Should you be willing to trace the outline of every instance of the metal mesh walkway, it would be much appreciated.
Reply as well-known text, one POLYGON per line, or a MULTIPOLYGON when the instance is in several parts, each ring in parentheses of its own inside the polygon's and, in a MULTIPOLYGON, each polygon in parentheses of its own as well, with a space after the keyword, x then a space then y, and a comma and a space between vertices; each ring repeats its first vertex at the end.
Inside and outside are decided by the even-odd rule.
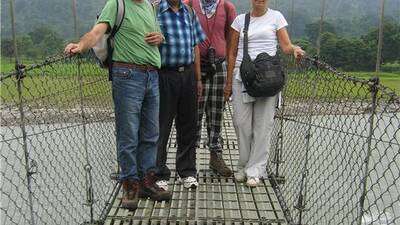
MULTIPOLYGON (((253 189, 248 188, 245 184, 238 183, 232 178, 224 178, 220 177, 211 171, 208 166, 209 158, 209 153, 205 146, 197 150, 197 163, 199 187, 193 190, 188 190, 178 183, 175 174, 175 159, 176 147, 175 131, 172 131, 169 145, 169 153, 167 161, 167 165, 172 171, 172 175, 169 183, 170 189, 173 193, 172 199, 169 203, 165 202, 155 202, 148 199, 139 201, 139 208, 135 211, 130 211, 120 208, 120 193, 115 201, 106 219, 106 225, 145 224, 195 224, 207 224, 211 223, 240 224, 262 223, 269 224, 286 224, 283 213, 269 181, 264 179, 263 185, 253 189)), ((228 165, 235 170, 239 155, 237 142, 231 118, 231 109, 227 108, 225 115, 225 119, 223 129, 224 149, 223 156, 228 165)), ((206 137, 205 128, 202 137, 206 137)))

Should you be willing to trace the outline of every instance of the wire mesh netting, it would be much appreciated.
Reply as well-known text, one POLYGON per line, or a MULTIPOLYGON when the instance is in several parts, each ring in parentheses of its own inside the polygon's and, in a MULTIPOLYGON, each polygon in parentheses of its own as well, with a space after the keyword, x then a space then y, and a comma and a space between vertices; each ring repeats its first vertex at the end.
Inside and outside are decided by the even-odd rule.
POLYGON ((110 172, 115 171, 117 167, 116 163, 113 112, 109 82, 104 70, 100 70, 98 66, 87 57, 75 57, 55 56, 42 63, 25 68, 9 74, 3 74, 1 84, 1 112, 1 190, 1 224, 80 224, 86 221, 91 223, 94 218, 99 218, 115 185, 109 178, 110 172))
POLYGON ((285 183, 276 186, 280 191, 282 201, 286 204, 288 214, 294 219, 295 224, 400 224, 400 152, 399 147, 400 131, 400 99, 394 93, 379 84, 379 79, 362 80, 346 76, 327 65, 314 59, 307 58, 296 66, 288 66, 288 84, 283 92, 284 102, 277 115, 272 143, 274 148, 269 159, 269 172, 276 181, 285 179, 285 183))

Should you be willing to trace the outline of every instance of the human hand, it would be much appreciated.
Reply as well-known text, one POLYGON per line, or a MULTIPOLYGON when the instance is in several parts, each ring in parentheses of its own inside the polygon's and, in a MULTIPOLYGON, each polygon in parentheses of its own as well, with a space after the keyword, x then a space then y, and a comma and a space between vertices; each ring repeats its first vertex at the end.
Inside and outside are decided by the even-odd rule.
POLYGON ((197 81, 197 93, 198 101, 201 101, 203 97, 202 94, 203 96, 203 85, 201 80, 199 81, 197 81))
POLYGON ((227 102, 232 94, 232 82, 229 82, 227 81, 224 87, 224 98, 225 102, 227 102))
POLYGON ((293 49, 293 54, 297 62, 298 62, 304 57, 306 53, 302 48, 298 46, 294 46, 293 49))
POLYGON ((147 34, 146 33, 145 40, 146 42, 151 45, 160 45, 164 40, 164 36, 159 32, 151 32, 147 34))
POLYGON ((72 55, 77 54, 82 52, 82 48, 79 43, 70 43, 65 47, 64 52, 64 53, 68 55, 72 55))

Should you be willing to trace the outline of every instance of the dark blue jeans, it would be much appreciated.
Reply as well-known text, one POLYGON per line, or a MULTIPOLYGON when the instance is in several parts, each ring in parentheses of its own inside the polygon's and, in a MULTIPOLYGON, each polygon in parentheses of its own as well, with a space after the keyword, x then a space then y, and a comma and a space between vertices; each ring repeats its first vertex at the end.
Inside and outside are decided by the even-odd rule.
POLYGON ((137 69, 131 69, 123 67, 114 67, 112 71, 113 78, 112 85, 113 98, 115 107, 116 137, 118 159, 120 167, 120 180, 132 179, 133 180, 138 180, 142 178, 144 174, 150 171, 155 171, 156 162, 157 146, 159 135, 159 88, 158 75, 157 71, 145 71, 137 69))

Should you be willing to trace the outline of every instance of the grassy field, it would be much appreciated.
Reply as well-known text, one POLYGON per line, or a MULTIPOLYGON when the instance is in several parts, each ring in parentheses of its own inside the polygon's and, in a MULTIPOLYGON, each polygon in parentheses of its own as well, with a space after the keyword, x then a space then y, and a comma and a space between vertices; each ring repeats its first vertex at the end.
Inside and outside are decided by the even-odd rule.
MULTIPOLYGON (((57 63, 37 69, 35 69, 27 72, 22 84, 22 95, 25 102, 35 105, 44 105, 65 106, 72 105, 79 101, 81 93, 81 89, 86 102, 89 104, 99 104, 110 99, 111 93, 109 86, 110 84, 106 71, 101 69, 96 65, 85 63, 81 64, 81 70, 82 80, 77 75, 77 64, 73 63, 57 63), (82 89, 80 87, 82 81, 82 89)), ((7 78, 1 82, 1 88, 0 95, 2 100, 6 103, 15 104, 18 100, 17 80, 14 78, 7 78)), ((1 63, 1 72, 6 73, 14 70, 14 65, 8 61, 1 63)))
MULTIPOLYGON (((48 66, 28 72, 23 83, 23 93, 25 101, 35 101, 40 99, 44 105, 46 101, 56 104, 68 104, 79 99, 80 93, 80 86, 77 74, 77 66, 73 63, 58 63, 48 66)), ((364 87, 345 80, 340 79, 328 74, 318 79, 317 92, 317 96, 321 97, 327 100, 335 100, 349 97, 358 99, 363 98, 369 95, 368 87, 364 87)), ((109 83, 107 79, 106 71, 99 69, 98 65, 88 64, 82 64, 83 90, 84 96, 101 101, 101 99, 108 99, 110 95, 109 83)), ((291 97, 297 98, 308 97, 312 96, 313 74, 300 74, 292 76, 286 94, 291 97)), ((5 79, 1 85, 1 98, 7 102, 15 102, 18 95, 15 79, 5 79)), ((400 72, 398 73, 379 73, 381 84, 390 88, 400 95, 400 72)), ((1 61, 1 73, 12 71, 14 67, 13 62, 9 59, 1 61)), ((365 79, 368 79, 375 75, 373 72, 347 72, 348 75, 365 79)), ((27 60, 23 64, 29 64, 27 60)))
MULTIPOLYGON (((0 72, 2 73, 6 73, 14 70, 15 66, 15 59, 11 58, 3 58, 2 56, 0 66, 0 72)), ((34 63, 36 61, 29 59, 21 59, 21 63, 23 63, 25 65, 29 65, 34 63)))
POLYGON ((346 72, 348 75, 365 79, 369 79, 373 76, 378 76, 380 79, 381 84, 392 89, 393 90, 399 95, 400 95, 400 71, 396 73, 388 73, 384 72, 377 74, 373 72, 346 72))
POLYGON ((13 61, 12 61, 9 59, 3 59, 2 57, 1 62, 0 66, 1 64, 0 71, 2 73, 4 73, 14 70, 15 65, 14 65, 13 61))

